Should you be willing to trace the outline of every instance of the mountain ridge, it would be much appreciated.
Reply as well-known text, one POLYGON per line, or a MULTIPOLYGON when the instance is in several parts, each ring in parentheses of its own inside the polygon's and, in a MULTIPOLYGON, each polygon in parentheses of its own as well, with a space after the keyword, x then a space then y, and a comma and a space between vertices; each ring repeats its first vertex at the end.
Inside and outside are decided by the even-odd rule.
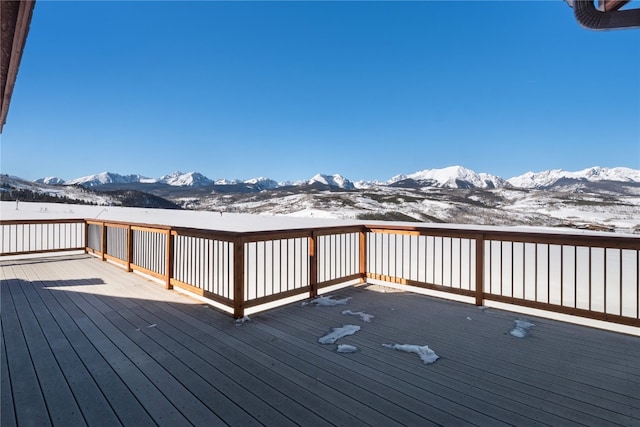
MULTIPOLYGON (((559 178, 551 189, 542 176, 536 183, 535 176, 527 178, 543 189, 518 188, 508 185, 498 188, 468 188, 457 174, 449 184, 457 188, 431 186, 439 183, 412 179, 396 180, 393 184, 377 183, 368 186, 358 182, 354 189, 331 187, 328 178, 339 179, 332 175, 316 176, 314 180, 285 184, 266 190, 261 184, 275 185, 266 178, 258 179, 251 183, 232 181, 200 187, 176 186, 154 183, 107 184, 93 187, 77 185, 64 186, 40 184, 0 174, 0 196, 3 201, 56 201, 63 204, 77 202, 109 206, 132 204, 153 207, 164 207, 163 199, 182 209, 251 214, 398 221, 441 222, 456 224, 545 226, 583 228, 624 232, 640 233, 640 183, 633 180, 634 170, 617 171, 606 173, 601 170, 588 172, 587 177, 555 173, 559 178)), ((415 178, 426 178, 422 174, 415 178)))
POLYGON ((163 184, 176 187, 198 187, 248 184, 259 191, 270 190, 286 186, 317 185, 348 190, 384 185, 447 188, 472 188, 485 189, 509 187, 528 189, 549 189, 562 180, 565 186, 569 183, 612 181, 636 184, 640 184, 640 170, 623 167, 615 167, 611 168, 595 166, 577 171, 567 171, 560 169, 545 170, 538 172, 529 172, 507 179, 484 172, 479 173, 459 165, 442 168, 426 169, 408 174, 395 175, 386 181, 359 181, 355 183, 337 173, 331 175, 319 173, 308 180, 278 182, 269 178, 261 177, 244 180, 222 178, 213 180, 196 171, 184 173, 177 171, 159 178, 150 178, 137 174, 122 175, 107 171, 66 181, 56 177, 39 178, 33 182, 51 185, 80 185, 86 187, 95 187, 103 185, 124 184, 163 184))

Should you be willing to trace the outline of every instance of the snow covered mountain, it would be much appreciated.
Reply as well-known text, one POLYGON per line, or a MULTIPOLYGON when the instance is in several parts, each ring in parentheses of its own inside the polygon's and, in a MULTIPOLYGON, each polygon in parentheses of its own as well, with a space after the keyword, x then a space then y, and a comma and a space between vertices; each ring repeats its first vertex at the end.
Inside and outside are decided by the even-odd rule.
POLYGON ((306 184, 312 185, 316 183, 330 187, 332 187, 349 190, 356 189, 353 183, 339 174, 328 175, 322 174, 315 174, 306 184))
POLYGON ((163 176, 156 181, 167 185, 185 187, 199 187, 213 184, 214 182, 200 173, 194 172, 183 173, 179 171, 176 171, 169 175, 163 176))
POLYGON ((407 175, 402 174, 393 177, 387 182, 390 184, 396 184, 401 182, 412 181, 423 187, 456 188, 480 188, 484 189, 499 188, 505 186, 506 182, 505 180, 497 176, 485 173, 478 173, 461 166, 452 166, 439 169, 429 169, 420 171, 407 175))
POLYGON ((160 178, 147 178, 137 174, 123 175, 107 172, 64 181, 55 177, 42 178, 34 182, 53 185, 80 185, 86 187, 96 187, 104 185, 138 188, 131 185, 161 184, 184 189, 194 188, 230 186, 225 192, 231 191, 235 188, 253 191, 275 190, 282 187, 301 186, 310 186, 318 188, 351 190, 390 186, 397 188, 432 188, 477 189, 519 188, 524 189, 553 189, 565 191, 577 191, 596 186, 602 189, 618 182, 628 187, 640 188, 640 170, 622 167, 606 168, 596 166, 579 171, 571 172, 557 169, 534 173, 530 172, 506 180, 498 176, 486 173, 479 173, 461 166, 451 166, 445 168, 424 170, 408 174, 397 175, 385 182, 375 181, 359 181, 355 184, 340 174, 327 175, 320 173, 305 181, 288 181, 280 183, 268 178, 262 177, 242 181, 235 179, 219 179, 214 181, 197 172, 182 173, 178 171, 160 178))
POLYGON ((56 177, 44 177, 46 178, 41 178, 34 181, 36 183, 44 184, 49 185, 60 185, 64 184, 65 181, 63 179, 56 177))
POLYGON ((279 187, 279 183, 271 179, 262 177, 257 178, 250 179, 244 181, 245 184, 249 184, 253 186, 257 189, 261 191, 262 190, 271 190, 279 187))
POLYGON ((65 185, 80 185, 86 187, 92 187, 109 184, 124 184, 140 182, 143 180, 147 180, 149 179, 136 174, 128 175, 122 175, 105 171, 101 173, 82 177, 67 181, 64 182, 65 185))
MULTIPOLYGON (((80 186, 54 186, 29 182, 0 174, 0 195, 2 200, 74 202, 74 200, 101 205, 123 205, 127 203, 137 206, 161 207, 167 201, 185 209, 257 214, 378 220, 440 222, 464 224, 554 226, 640 233, 640 171, 626 168, 593 168, 577 172, 549 171, 537 174, 524 174, 529 181, 505 183, 488 174, 478 174, 460 167, 453 167, 399 176, 388 182, 360 182, 356 185, 340 175, 317 175, 307 181, 277 184, 266 177, 243 181, 217 181, 209 186, 193 187, 188 184, 198 180, 172 180, 186 184, 181 186, 169 185, 147 177, 136 183, 99 185, 88 188, 80 186), (530 187, 516 188, 516 184, 530 187), (334 191, 343 188, 350 191, 334 191)), ((113 182, 118 178, 102 176, 86 182, 113 182)))
POLYGON ((507 181, 516 188, 538 189, 542 189, 551 187, 561 181, 581 181, 596 182, 607 181, 631 183, 636 183, 640 184, 640 170, 636 170, 624 167, 606 168, 595 166, 595 167, 573 172, 564 171, 559 169, 543 171, 538 173, 528 172, 522 175, 511 178, 507 181))

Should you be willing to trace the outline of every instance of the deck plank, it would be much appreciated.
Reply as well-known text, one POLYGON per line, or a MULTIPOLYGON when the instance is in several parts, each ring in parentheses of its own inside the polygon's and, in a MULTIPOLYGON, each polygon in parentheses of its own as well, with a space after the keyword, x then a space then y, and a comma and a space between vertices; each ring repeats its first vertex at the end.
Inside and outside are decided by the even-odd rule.
POLYGON ((113 409, 77 353, 73 346, 56 321, 53 313, 60 308, 55 304, 47 304, 41 299, 42 289, 41 283, 34 281, 29 285, 21 287, 32 308, 44 335, 51 348, 54 357, 66 379, 69 386, 87 424, 92 425, 100 423, 115 426, 122 424, 113 409))
MULTIPOLYGON (((580 423, 591 423, 604 422, 601 418, 588 416, 590 405, 578 405, 578 408, 570 408, 557 404, 558 395, 540 399, 542 395, 550 395, 544 388, 530 388, 527 384, 509 379, 501 375, 492 375, 471 365, 460 366, 455 359, 437 350, 442 357, 438 364, 438 369, 428 376, 428 380, 437 381, 441 386, 450 387, 453 383, 457 386, 458 392, 486 399, 495 404, 501 404, 504 409, 517 410, 522 413, 533 412, 537 401, 545 407, 545 412, 537 414, 536 419, 546 419, 548 423, 566 425, 573 421, 580 423)), ((384 363, 389 356, 380 350, 380 343, 389 342, 389 336, 398 335, 399 329, 380 327, 378 317, 369 324, 363 324, 363 330, 354 336, 345 338, 348 342, 364 349, 374 364, 384 363)), ((314 326, 324 320, 332 318, 331 310, 310 308, 304 316, 298 316, 306 323, 293 325, 279 325, 277 329, 289 327, 299 327, 298 334, 311 330, 315 332, 314 338, 326 332, 314 326)), ((423 379, 414 380, 415 376, 427 375, 426 371, 417 371, 408 355, 393 355, 397 359, 392 368, 401 368, 393 375, 408 382, 419 384, 423 379)), ((333 317, 337 323, 351 319, 340 315, 341 308, 333 317)), ((274 313, 269 315, 276 323, 281 317, 274 313)), ((367 294, 360 293, 356 298, 360 299, 367 294)), ((575 407, 577 401, 569 400, 575 407)), ((456 349, 456 357, 461 352, 456 349)), ((418 339, 417 343, 425 343, 418 339)), ((471 360, 478 360, 476 356, 471 360)), ((569 402, 568 398, 563 401, 569 402)))
POLYGON ((4 337, 4 330, 1 331, 0 349, 1 365, 0 378, 2 379, 0 382, 1 386, 0 393, 0 424, 4 427, 12 427, 17 425, 16 420, 16 416, 14 406, 14 402, 8 367, 5 342, 4 337))
POLYGON ((235 425, 588 425, 640 425, 640 338, 492 309, 481 310, 476 307, 378 287, 364 286, 337 291, 336 295, 353 297, 347 306, 329 307, 304 306, 298 303, 252 316, 251 321, 237 325, 227 316, 177 292, 169 292, 149 280, 88 256, 68 256, 38 261, 0 261, 2 273, 2 426, 38 422, 66 425, 57 415, 40 419, 57 400, 41 386, 40 375, 49 390, 59 390, 76 404, 87 424, 162 425, 180 424, 235 425), (320 345, 317 338, 344 324, 357 324, 363 328, 357 333, 338 342, 356 345, 360 351, 352 354, 335 353, 336 345, 320 345), (382 348, 381 343, 427 344, 442 357, 434 365, 424 365, 417 356, 382 348), (516 339, 508 334, 520 317, 537 324, 526 339, 516 339), (345 308, 376 315, 371 324, 341 313, 345 308), (56 362, 46 370, 30 351, 56 362), (95 408, 87 407, 89 400, 98 402, 95 408))
POLYGON ((82 314, 77 323, 80 328, 94 344, 112 367, 116 370, 121 378, 125 378, 131 381, 129 386, 150 415, 159 423, 165 423, 178 425, 188 423, 187 415, 200 423, 209 422, 222 424, 196 399, 192 399, 189 392, 171 376, 155 361, 130 340, 98 310, 92 306, 77 292, 64 292, 68 299, 82 314))
POLYGON ((3 279, 0 283, 2 311, 2 329, 5 340, 8 371, 15 411, 16 420, 18 424, 32 425, 47 425, 51 423, 48 412, 47 407, 29 351, 18 316, 17 310, 9 290, 9 286, 19 286, 19 281, 15 279, 3 279))

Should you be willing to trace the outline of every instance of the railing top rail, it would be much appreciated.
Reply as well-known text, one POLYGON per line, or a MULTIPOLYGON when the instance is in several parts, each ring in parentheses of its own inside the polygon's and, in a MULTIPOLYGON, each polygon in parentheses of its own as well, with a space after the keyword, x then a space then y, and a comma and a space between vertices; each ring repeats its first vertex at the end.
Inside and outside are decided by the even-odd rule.
POLYGON ((76 218, 74 219, 67 218, 63 219, 24 219, 4 220, 0 220, 0 225, 9 225, 32 224, 50 224, 73 223, 84 223, 86 220, 82 218, 76 218))
POLYGON ((276 230, 256 231, 245 232, 239 233, 249 242, 254 241, 271 240, 306 237, 312 237, 314 234, 318 236, 323 235, 350 233, 365 231, 365 227, 362 225, 348 225, 346 226, 336 226, 314 227, 276 230))
POLYGON ((243 233, 225 231, 204 229, 184 227, 179 227, 171 227, 172 235, 176 235, 200 238, 205 238, 217 240, 221 240, 232 241, 243 233))
POLYGON ((493 227, 479 228, 467 227, 463 228, 398 225, 389 224, 389 225, 376 224, 365 226, 367 230, 372 232, 389 233, 399 232, 405 234, 456 237, 473 239, 481 237, 487 240, 497 240, 519 242, 594 247, 607 247, 623 249, 640 249, 640 236, 602 232, 582 232, 553 230, 553 231, 537 229, 528 230, 524 229, 513 230, 501 229, 493 227))
POLYGON ((141 223, 124 221, 110 220, 88 219, 83 220, 88 224, 100 225, 104 224, 108 226, 108 225, 124 227, 128 226, 145 228, 163 230, 169 230, 175 228, 168 225, 156 224, 141 223))
POLYGON ((174 234, 186 235, 225 240, 233 240, 241 237, 247 242, 307 237, 366 231, 381 233, 395 233, 476 239, 481 238, 489 240, 594 247, 601 247, 640 250, 640 236, 603 232, 565 230, 527 229, 504 229, 506 228, 460 225, 452 226, 389 224, 370 224, 314 227, 252 231, 229 231, 144 223, 110 220, 67 218, 65 219, 48 219, 0 220, 0 225, 82 223, 122 227, 137 227, 161 231, 173 230, 174 234))

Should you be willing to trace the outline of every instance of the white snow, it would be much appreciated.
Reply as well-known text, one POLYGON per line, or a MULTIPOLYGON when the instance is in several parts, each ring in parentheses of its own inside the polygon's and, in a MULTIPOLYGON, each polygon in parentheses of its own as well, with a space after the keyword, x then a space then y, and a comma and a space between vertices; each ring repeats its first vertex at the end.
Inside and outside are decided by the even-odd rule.
POLYGON ((35 219, 96 218, 108 221, 120 221, 150 224, 188 227, 213 230, 242 232, 274 230, 286 230, 300 228, 340 226, 361 224, 365 221, 349 221, 341 219, 299 218, 281 215, 266 215, 225 213, 220 216, 220 212, 133 208, 114 206, 98 206, 52 203, 42 203, 20 202, 18 211, 15 202, 0 202, 0 214, 3 219, 35 219))
POLYGON ((122 175, 105 171, 97 174, 85 176, 67 181, 64 182, 65 185, 75 185, 92 186, 116 183, 120 184, 125 183, 130 183, 139 182, 143 179, 149 179, 136 174, 128 175, 122 175))
POLYGON ((263 177, 257 177, 259 178, 254 178, 247 180, 244 181, 244 183, 258 186, 262 189, 274 189, 279 187, 279 183, 271 179, 263 177))
POLYGON ((428 169, 405 175, 403 174, 392 177, 388 182, 393 183, 406 179, 410 179, 422 181, 434 181, 437 187, 459 188, 458 180, 468 183, 477 188, 496 188, 504 186, 505 180, 497 176, 485 173, 479 173, 461 166, 451 166, 446 168, 436 169, 428 169))
POLYGON ((572 172, 559 169, 549 170, 535 173, 530 171, 522 175, 511 178, 507 180, 511 185, 521 188, 540 188, 549 186, 564 178, 579 180, 596 181, 607 181, 630 182, 640 183, 640 170, 633 169, 622 167, 606 168, 595 166, 583 170, 572 172))
POLYGON ((358 351, 358 348, 352 345, 344 344, 339 344, 336 350, 336 352, 341 353, 353 353, 358 351))
POLYGON ((517 338, 523 338, 527 336, 528 332, 528 330, 532 327, 536 325, 532 323, 527 321, 521 320, 515 320, 515 328, 510 331, 511 335, 517 338))
POLYGON ((328 306, 345 305, 353 298, 349 297, 342 299, 333 299, 332 295, 327 296, 319 296, 307 302, 303 302, 302 305, 307 305, 328 306))
POLYGON ((361 329, 360 326, 354 325, 344 325, 344 326, 332 329, 332 332, 318 339, 318 342, 322 344, 332 344, 341 338, 345 336, 352 335, 359 331, 361 329))
POLYGON ((33 182, 49 185, 59 185, 64 184, 64 180, 58 177, 52 177, 47 177, 36 180, 33 182))
POLYGON ((235 324, 237 325, 241 325, 243 324, 251 321, 250 317, 247 315, 246 315, 243 317, 235 320, 235 324))
POLYGON ((308 184, 312 184, 316 182, 333 187, 345 189, 354 189, 355 187, 352 182, 345 178, 339 174, 328 175, 322 174, 317 174, 308 181, 308 184))
POLYGON ((173 186, 187 186, 194 187, 198 186, 209 185, 213 183, 213 181, 201 174, 197 172, 192 172, 184 173, 177 171, 169 175, 165 175, 157 181, 163 183, 173 186))
POLYGON ((422 346, 410 344, 382 344, 383 347, 396 350, 405 352, 418 354, 421 360, 426 364, 431 364, 435 362, 439 357, 435 352, 426 345, 422 346))
POLYGON ((344 315, 349 315, 358 316, 362 321, 366 322, 370 322, 375 316, 366 313, 361 311, 357 312, 354 312, 350 310, 345 310, 341 312, 344 315))
POLYGON ((223 179, 219 179, 215 180, 214 184, 219 185, 229 185, 238 184, 242 182, 243 181, 235 179, 231 179, 221 178, 223 179))

